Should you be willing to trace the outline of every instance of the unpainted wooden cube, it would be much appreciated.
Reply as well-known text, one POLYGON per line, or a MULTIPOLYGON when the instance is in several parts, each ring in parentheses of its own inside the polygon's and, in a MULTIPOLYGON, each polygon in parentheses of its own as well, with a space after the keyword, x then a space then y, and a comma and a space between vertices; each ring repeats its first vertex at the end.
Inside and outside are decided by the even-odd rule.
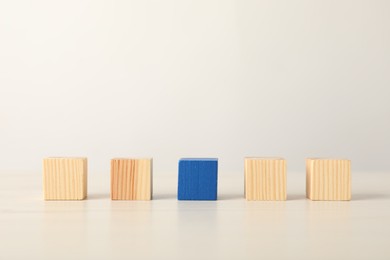
POLYGON ((152 171, 153 165, 152 158, 139 159, 131 158, 115 158, 111 160, 111 200, 152 200, 152 171))
POLYGON ((332 159, 312 158, 308 158, 306 161, 306 194, 308 199, 315 200, 351 200, 351 161, 344 159, 332 159))
POLYGON ((84 200, 87 196, 87 158, 81 157, 52 157, 52 158, 43 158, 43 180, 44 200, 84 200))
POLYGON ((274 158, 252 157, 248 157, 244 159, 245 168, 244 166, 245 176, 245 196, 246 200, 271 200, 273 201, 286 200, 287 197, 286 192, 286 160, 282 158, 274 158))

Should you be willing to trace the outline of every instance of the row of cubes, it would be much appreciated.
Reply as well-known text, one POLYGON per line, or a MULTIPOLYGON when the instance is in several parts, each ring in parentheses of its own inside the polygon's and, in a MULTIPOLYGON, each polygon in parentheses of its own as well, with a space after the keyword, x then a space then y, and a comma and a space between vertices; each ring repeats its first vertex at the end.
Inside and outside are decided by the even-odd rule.
MULTIPOLYGON (((351 200, 351 161, 342 159, 330 159, 312 158, 306 160, 306 190, 307 198, 314 200, 351 200)), ((87 158, 44 158, 43 163, 43 183, 45 200, 81 200, 87 198, 87 158)), ((244 192, 246 200, 263 200, 278 201, 287 199, 286 184, 286 160, 282 158, 266 158, 253 157, 244 159, 244 173, 245 179, 244 192)), ((152 184, 153 160, 149 158, 144 159, 122 158, 111 159, 111 200, 152 200, 152 184)), ((179 160, 178 171, 178 200, 217 200, 218 166, 218 159, 212 158, 184 158, 179 160)))

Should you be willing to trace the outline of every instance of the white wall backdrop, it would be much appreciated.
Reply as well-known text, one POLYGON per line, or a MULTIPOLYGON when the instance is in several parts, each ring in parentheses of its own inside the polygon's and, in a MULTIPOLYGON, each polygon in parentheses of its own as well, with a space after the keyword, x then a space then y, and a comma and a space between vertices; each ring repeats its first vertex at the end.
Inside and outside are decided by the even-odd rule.
POLYGON ((47 156, 89 156, 90 172, 108 172, 109 159, 116 156, 154 156, 155 173, 177 171, 177 160, 183 156, 211 156, 220 158, 220 171, 242 173, 244 156, 282 156, 288 159, 288 170, 304 171, 304 158, 309 156, 346 157, 352 160, 354 171, 390 171, 390 0, 350 1, 290 1, 207 0, 203 1, 170 0, 160 1, 102 1, 47 1, 0 1, 0 173, 15 171, 41 172, 41 158, 47 156))

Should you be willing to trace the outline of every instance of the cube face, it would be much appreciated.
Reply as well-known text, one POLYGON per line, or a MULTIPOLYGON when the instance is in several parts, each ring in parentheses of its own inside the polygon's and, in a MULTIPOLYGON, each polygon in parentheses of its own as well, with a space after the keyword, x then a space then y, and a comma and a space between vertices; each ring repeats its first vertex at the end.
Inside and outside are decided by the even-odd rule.
POLYGON ((111 160, 111 200, 152 200, 152 171, 153 162, 151 158, 142 159, 124 158, 116 158, 111 160))
POLYGON ((190 158, 184 158, 179 160, 178 192, 178 200, 217 200, 218 160, 214 158, 206 158, 202 159, 190 158))
POLYGON ((275 201, 282 200, 286 200, 286 161, 281 158, 269 158, 253 157, 251 158, 245 158, 244 162, 245 166, 245 196, 246 200, 270 200, 275 201))
POLYGON ((308 199, 315 200, 324 200, 328 201, 337 200, 351 200, 351 164, 350 160, 340 159, 330 159, 310 158, 306 160, 306 194, 308 199))
POLYGON ((87 158, 59 158, 47 158, 43 159, 43 178, 44 200, 81 200, 86 198, 87 194, 87 158))

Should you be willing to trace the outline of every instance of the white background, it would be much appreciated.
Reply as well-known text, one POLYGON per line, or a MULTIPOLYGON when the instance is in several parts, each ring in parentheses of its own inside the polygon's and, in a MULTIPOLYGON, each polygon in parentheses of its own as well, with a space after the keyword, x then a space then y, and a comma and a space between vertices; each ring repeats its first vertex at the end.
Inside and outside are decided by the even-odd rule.
POLYGON ((89 158, 90 172, 109 172, 109 159, 118 156, 153 156, 155 172, 176 172, 178 158, 185 156, 219 157, 220 171, 242 173, 244 156, 281 156, 287 158, 289 170, 304 171, 304 157, 318 156, 347 158, 352 160, 353 171, 389 171, 390 117, 390 1, 384 1, 186 1, 38 1, 0 1, 0 171, 7 172, 25 170, 40 172, 42 156, 85 156, 89 158))
POLYGON ((390 134, 390 1, 367 0, 363 1, 328 0, 286 1, 206 0, 124 1, 72 1, 5 1, 0 1, 0 259, 255 259, 389 259, 390 215, 390 134), (87 156, 89 160, 88 199, 81 201, 42 201, 41 161, 45 156, 87 156), (352 160, 352 202, 312 201, 305 199, 305 157, 344 157, 352 160), (287 202, 247 202, 243 197, 243 156, 282 156, 288 160, 287 202), (154 199, 150 201, 111 201, 109 195, 109 159, 127 156, 154 156, 154 199), (218 201, 176 201, 178 158, 192 156, 219 157, 218 201))

